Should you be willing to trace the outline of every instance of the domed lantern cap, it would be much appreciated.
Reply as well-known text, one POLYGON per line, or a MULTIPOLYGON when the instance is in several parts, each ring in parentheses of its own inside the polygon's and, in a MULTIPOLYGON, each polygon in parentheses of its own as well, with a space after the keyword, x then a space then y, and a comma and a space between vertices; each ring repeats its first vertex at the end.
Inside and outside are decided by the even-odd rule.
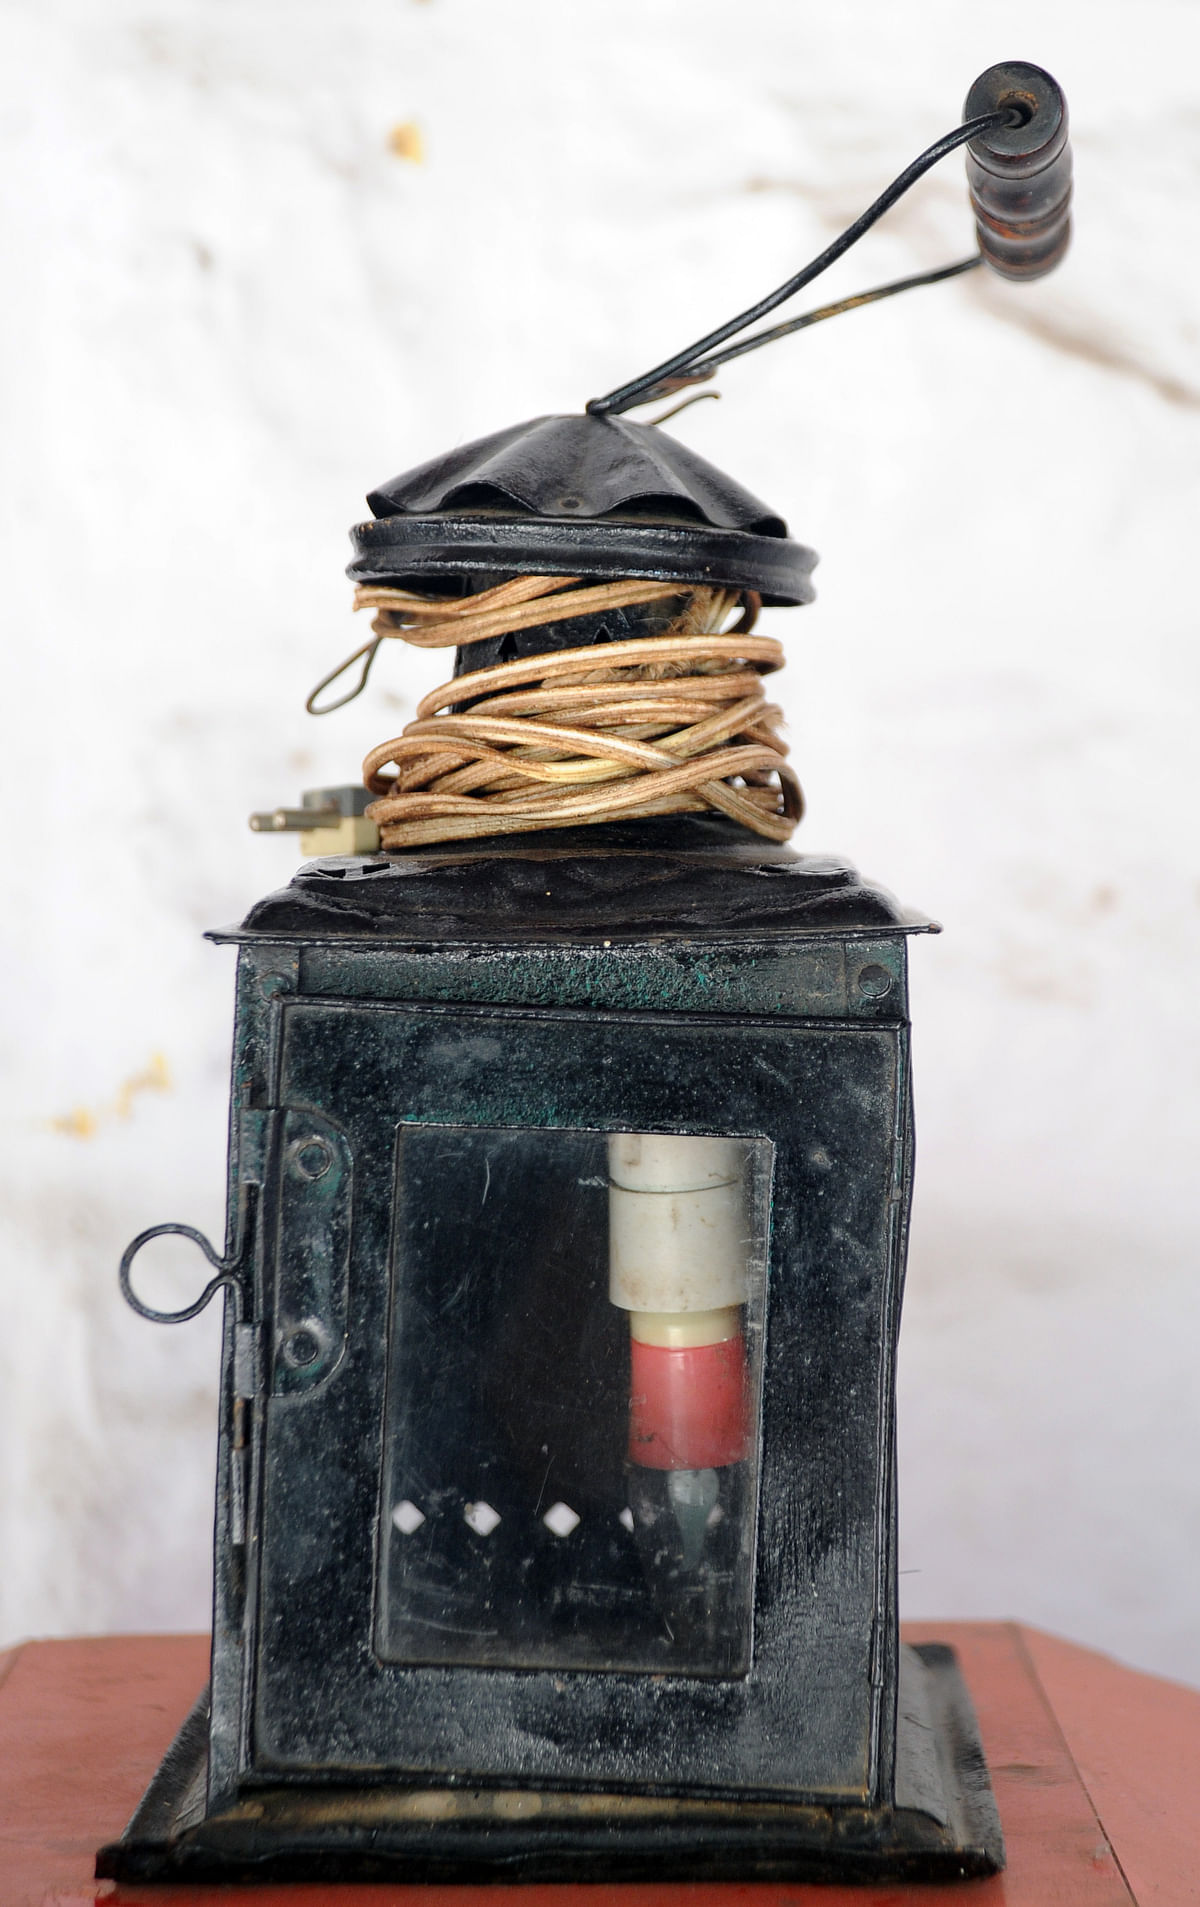
POLYGON ((783 518, 733 480, 656 426, 630 422, 624 416, 579 415, 541 417, 463 446, 383 485, 367 498, 376 517, 351 531, 355 557, 347 572, 355 582, 414 585, 439 576, 541 574, 600 578, 637 577, 757 591, 772 606, 810 602, 815 553, 789 539, 783 518))

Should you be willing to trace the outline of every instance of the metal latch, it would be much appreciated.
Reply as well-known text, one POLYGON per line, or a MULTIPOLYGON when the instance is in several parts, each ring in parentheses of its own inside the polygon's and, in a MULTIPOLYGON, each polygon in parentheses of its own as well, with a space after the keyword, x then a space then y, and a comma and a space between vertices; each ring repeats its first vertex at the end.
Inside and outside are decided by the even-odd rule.
POLYGON ((244 1278, 254 1229, 253 1222, 258 1186, 247 1183, 240 1188, 235 1250, 227 1257, 219 1256, 211 1242, 196 1228, 177 1222, 159 1224, 139 1234, 126 1248, 120 1261, 119 1278, 122 1295, 133 1310, 150 1321, 174 1324, 185 1322, 198 1315, 222 1287, 228 1287, 233 1293, 236 1317, 240 1324, 248 1307, 244 1278), (133 1290, 131 1280, 133 1261, 142 1248, 155 1238, 168 1235, 183 1236, 195 1243, 216 1273, 192 1304, 174 1311, 163 1311, 146 1305, 133 1290))

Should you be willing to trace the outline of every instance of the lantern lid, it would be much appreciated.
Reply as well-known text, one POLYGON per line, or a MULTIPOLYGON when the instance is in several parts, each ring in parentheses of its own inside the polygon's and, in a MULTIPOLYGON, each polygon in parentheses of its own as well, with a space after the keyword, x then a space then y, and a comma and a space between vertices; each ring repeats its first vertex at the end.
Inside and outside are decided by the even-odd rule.
POLYGON ((472 572, 652 578, 757 591, 769 605, 793 605, 811 601, 815 553, 788 538, 785 521, 759 498, 657 426, 586 414, 540 417, 457 448, 382 485, 367 497, 375 516, 351 531, 356 556, 347 573, 357 582, 406 581, 472 572))
POLYGON ((800 940, 939 931, 928 917, 904 909, 887 890, 863 879, 852 865, 835 857, 798 855, 791 848, 753 837, 726 816, 691 814, 526 835, 498 856, 491 842, 440 844, 419 852, 335 857, 308 862, 287 886, 253 905, 242 924, 211 933, 215 941, 369 938, 398 944, 503 944, 661 941, 779 937, 800 940))

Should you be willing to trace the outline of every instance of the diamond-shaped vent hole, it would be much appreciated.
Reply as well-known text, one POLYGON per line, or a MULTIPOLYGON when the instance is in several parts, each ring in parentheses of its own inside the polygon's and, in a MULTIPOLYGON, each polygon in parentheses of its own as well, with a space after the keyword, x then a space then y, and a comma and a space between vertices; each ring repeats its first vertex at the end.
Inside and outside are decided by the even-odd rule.
POLYGON ((464 1511, 464 1518, 470 1528, 479 1535, 486 1537, 497 1527, 501 1520, 499 1513, 485 1501, 481 1500, 467 1505, 464 1511))
POLYGON ((579 1524, 581 1519, 573 1509, 560 1500, 554 1504, 543 1517, 544 1524, 558 1537, 565 1538, 570 1535, 579 1524))
POLYGON ((396 1528, 404 1535, 409 1535, 415 1532, 426 1520, 425 1516, 412 1501, 405 1499, 394 1507, 392 1514, 392 1520, 396 1528))

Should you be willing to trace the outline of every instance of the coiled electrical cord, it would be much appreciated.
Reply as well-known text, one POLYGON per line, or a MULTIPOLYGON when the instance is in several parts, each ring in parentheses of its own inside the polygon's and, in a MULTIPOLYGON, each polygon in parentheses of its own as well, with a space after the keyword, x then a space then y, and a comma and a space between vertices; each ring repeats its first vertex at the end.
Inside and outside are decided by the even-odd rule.
POLYGON ((377 798, 368 808, 385 849, 684 812, 721 811, 766 839, 786 840, 803 813, 803 797, 777 729, 783 713, 766 700, 761 677, 784 665, 779 641, 752 633, 759 604, 752 594, 628 579, 580 588, 577 578, 521 577, 462 599, 434 601, 399 589, 365 586, 356 591, 356 607, 375 607, 375 642, 394 636, 422 647, 465 646, 509 631, 609 609, 678 598, 682 607, 663 635, 535 654, 455 677, 425 696, 402 734, 373 748, 363 763, 364 783, 377 798), (722 627, 741 602, 742 615, 729 631, 722 627))

